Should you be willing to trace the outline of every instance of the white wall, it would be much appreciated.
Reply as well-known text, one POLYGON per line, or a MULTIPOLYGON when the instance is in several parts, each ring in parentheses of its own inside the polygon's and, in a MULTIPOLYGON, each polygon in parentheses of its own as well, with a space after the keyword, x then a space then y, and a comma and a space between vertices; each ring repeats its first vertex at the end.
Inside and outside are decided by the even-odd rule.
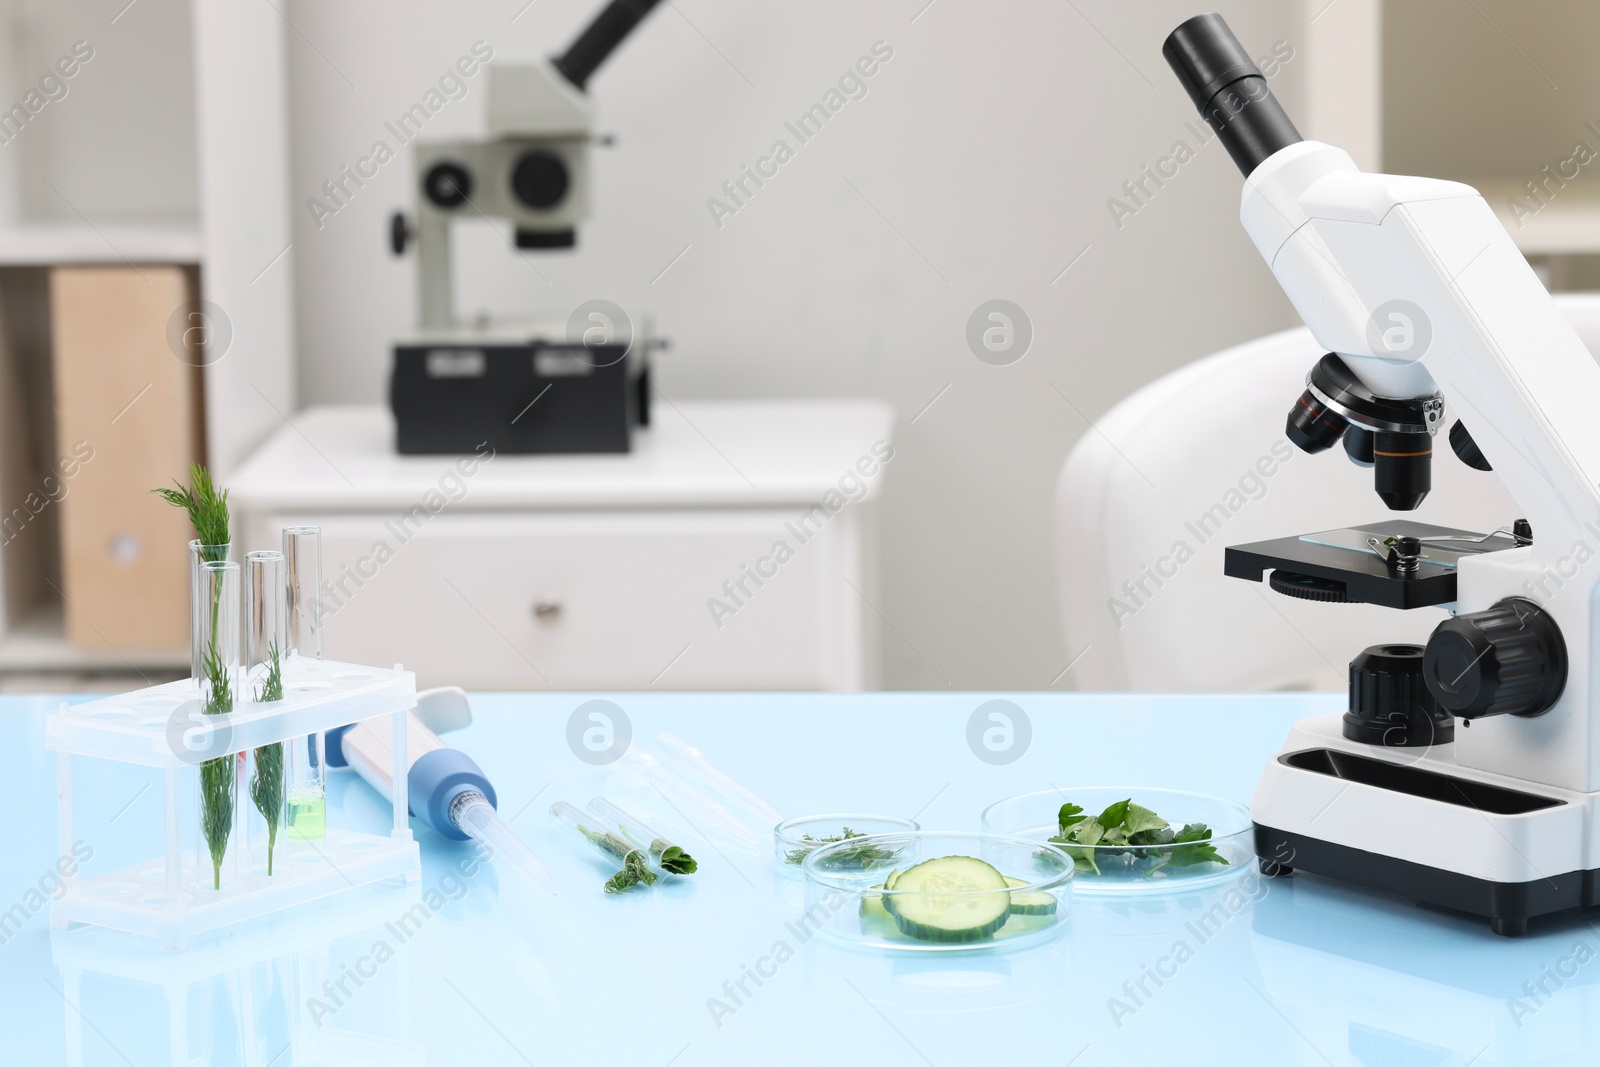
MULTIPOLYGON (((1119 230, 1106 202, 1190 133, 1193 110, 1158 54, 1164 35, 1205 3, 1036 0, 821 0, 784 4, 739 0, 669 0, 591 83, 602 124, 620 143, 598 155, 594 213, 574 254, 540 256, 537 274, 490 235, 467 235, 480 263, 464 275, 464 305, 558 315, 595 296, 651 312, 675 348, 659 362, 659 385, 670 398, 878 395, 901 411, 882 524, 885 570, 879 606, 902 636, 886 634, 886 684, 896 688, 1046 688, 1064 667, 1049 549, 1052 481, 1090 419, 1145 381, 1210 351, 1293 323, 1292 313, 1236 222, 1239 173, 1213 140, 1119 230), (869 87, 719 230, 705 205, 724 181, 787 134, 782 124, 812 104, 879 39, 895 50, 869 87), (981 363, 965 345, 966 320, 980 302, 1011 299, 1030 315, 1036 339, 1025 359, 1004 368, 981 363)), ((412 263, 392 261, 384 247, 388 212, 411 203, 408 163, 392 162, 319 230, 303 202, 359 155, 477 39, 490 43, 499 62, 559 51, 600 0, 436 4, 410 0, 293 0, 287 4, 301 402, 378 400, 384 395, 389 342, 413 322, 412 263)), ((1280 41, 1304 46, 1298 3, 1217 3, 1256 55, 1280 41)), ((482 77, 431 121, 432 137, 480 130, 486 85, 482 77)), ((1293 112, 1301 75, 1294 60, 1273 83, 1293 112)))
POLYGON ((10 109, 81 40, 92 57, 64 82, 65 94, 47 104, 19 135, 0 146, 0 220, 89 222, 96 224, 166 221, 193 222, 196 216, 196 133, 188 0, 143 0, 123 12, 123 2, 90 3, 85 0, 12 0, 0 5, 0 110, 10 109))

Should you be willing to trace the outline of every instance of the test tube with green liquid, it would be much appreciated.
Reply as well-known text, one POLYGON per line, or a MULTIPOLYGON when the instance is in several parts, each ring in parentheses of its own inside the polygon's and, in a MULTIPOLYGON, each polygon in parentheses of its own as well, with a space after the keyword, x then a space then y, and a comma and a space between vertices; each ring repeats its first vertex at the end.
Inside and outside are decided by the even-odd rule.
MULTIPOLYGON (((282 529, 288 628, 286 674, 302 676, 320 669, 323 660, 322 621, 320 602, 321 568, 320 526, 295 526, 282 529)), ((289 743, 285 825, 291 839, 318 839, 326 834, 326 795, 324 738, 321 732, 292 739, 289 743)))

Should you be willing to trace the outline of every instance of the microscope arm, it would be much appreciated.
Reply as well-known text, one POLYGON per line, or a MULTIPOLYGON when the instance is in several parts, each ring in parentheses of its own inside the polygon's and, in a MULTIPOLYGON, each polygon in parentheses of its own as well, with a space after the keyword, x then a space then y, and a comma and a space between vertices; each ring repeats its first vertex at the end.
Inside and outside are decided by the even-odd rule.
POLYGON ((1458 609, 1474 613, 1512 596, 1532 601, 1558 623, 1571 665, 1564 690, 1552 708, 1537 717, 1499 716, 1457 735, 1457 758, 1464 764, 1576 789, 1600 791, 1600 730, 1590 724, 1590 667, 1596 580, 1600 567, 1600 370, 1484 200, 1470 187, 1451 181, 1362 173, 1344 151, 1300 137, 1219 15, 1201 15, 1180 25, 1163 48, 1169 62, 1246 177, 1240 213, 1244 227, 1313 335, 1377 396, 1405 400, 1441 395, 1448 410, 1462 420, 1534 531, 1534 544, 1462 560, 1458 573, 1458 609), (1386 331, 1394 321, 1409 325, 1408 343, 1396 348, 1386 331))
POLYGON ((1454 414, 1469 425, 1473 438, 1549 551, 1565 550, 1600 511, 1600 370, 1486 203, 1471 187, 1447 181, 1361 173, 1343 151, 1314 142, 1302 142, 1277 152, 1247 177, 1240 211, 1244 226, 1320 345, 1342 357, 1350 368, 1379 397, 1422 397, 1440 391, 1454 414), (1383 343, 1390 312, 1398 309, 1408 322, 1413 347, 1398 356, 1383 343))

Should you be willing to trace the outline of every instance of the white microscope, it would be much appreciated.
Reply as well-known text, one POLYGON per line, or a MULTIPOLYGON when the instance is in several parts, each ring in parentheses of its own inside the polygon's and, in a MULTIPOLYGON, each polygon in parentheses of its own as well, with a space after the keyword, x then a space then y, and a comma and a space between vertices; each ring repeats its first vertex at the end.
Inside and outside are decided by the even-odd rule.
POLYGON ((1600 571, 1600 370, 1478 192, 1462 183, 1360 172, 1347 152, 1300 137, 1249 57, 1218 14, 1183 22, 1163 45, 1166 59, 1246 177, 1240 212, 1243 225, 1326 355, 1312 370, 1289 419, 1289 439, 1312 453, 1341 441, 1353 461, 1373 469, 1377 492, 1391 510, 1414 509, 1428 490, 1433 439, 1452 415, 1451 446, 1461 460, 1500 478, 1522 515, 1487 536, 1398 520, 1229 548, 1225 571, 1307 599, 1448 610, 1426 645, 1376 645, 1350 663, 1350 713, 1302 720, 1264 773, 1252 802, 1257 854, 1269 875, 1300 869, 1488 918, 1496 934, 1521 935, 1531 917, 1600 903, 1600 719, 1590 671, 1597 656, 1596 590, 1600 571))
POLYGON ((412 158, 419 196, 413 222, 398 212, 391 217, 390 248, 397 256, 416 243, 420 332, 395 346, 389 396, 396 423, 396 448, 403 454, 473 453, 483 444, 505 453, 598 453, 630 451, 632 426, 649 424, 648 354, 658 346, 645 319, 636 328, 627 312, 605 300, 588 301, 562 322, 546 323, 459 322, 455 316, 451 227, 459 220, 509 220, 516 251, 573 249, 578 225, 588 215, 592 110, 586 87, 592 75, 660 0, 610 0, 562 55, 537 64, 490 64, 488 138, 417 143, 412 158))

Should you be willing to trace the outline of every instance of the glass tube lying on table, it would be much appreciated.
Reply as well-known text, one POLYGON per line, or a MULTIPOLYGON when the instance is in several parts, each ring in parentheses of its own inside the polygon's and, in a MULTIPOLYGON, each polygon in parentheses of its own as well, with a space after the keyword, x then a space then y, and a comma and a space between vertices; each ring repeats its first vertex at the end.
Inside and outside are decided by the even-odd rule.
POLYGON ((665 872, 680 875, 693 874, 698 868, 698 864, 686 851, 604 798, 594 798, 588 805, 589 811, 608 828, 614 827, 631 843, 646 849, 651 860, 665 872))
POLYGON ((567 802, 559 801, 551 806, 551 814, 584 836, 594 847, 621 864, 621 869, 603 884, 607 893, 622 893, 636 884, 653 885, 659 877, 650 870, 648 852, 607 829, 600 821, 585 814, 567 802))

